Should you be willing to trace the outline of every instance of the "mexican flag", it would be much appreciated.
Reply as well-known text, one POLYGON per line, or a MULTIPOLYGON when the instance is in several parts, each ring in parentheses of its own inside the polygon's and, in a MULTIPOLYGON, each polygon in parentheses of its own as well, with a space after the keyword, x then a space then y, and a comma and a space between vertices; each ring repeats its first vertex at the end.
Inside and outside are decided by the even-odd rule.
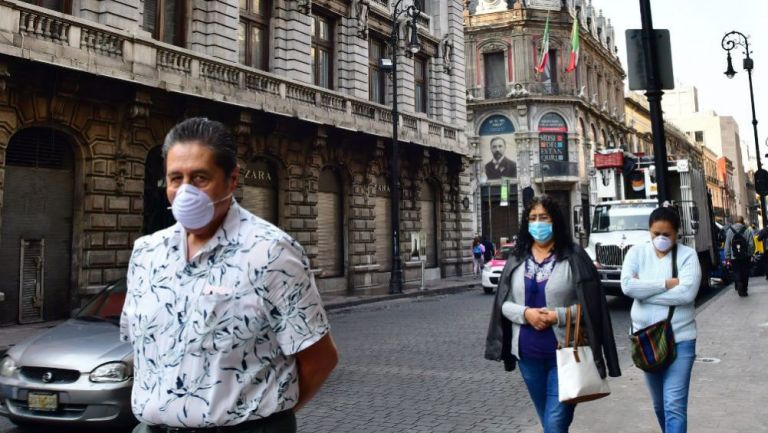
POLYGON ((565 72, 570 72, 576 69, 578 63, 580 47, 579 26, 578 14, 574 19, 572 30, 572 45, 569 62, 565 72))
POLYGON ((549 14, 547 16, 544 33, 542 41, 541 51, 539 57, 539 64, 535 67, 536 72, 541 73, 545 71, 548 62, 549 54, 549 36, 550 32, 549 21, 549 14))

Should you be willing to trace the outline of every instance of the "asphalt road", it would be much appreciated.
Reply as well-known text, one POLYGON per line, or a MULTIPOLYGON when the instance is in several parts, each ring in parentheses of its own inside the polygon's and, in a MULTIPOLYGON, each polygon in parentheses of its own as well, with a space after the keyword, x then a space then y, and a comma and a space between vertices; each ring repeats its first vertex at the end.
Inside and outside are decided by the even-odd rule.
MULTIPOLYGON (((518 372, 505 373, 501 364, 484 360, 482 355, 492 298, 476 290, 459 294, 391 301, 331 313, 332 331, 341 355, 340 364, 316 398, 299 415, 299 431, 316 433, 333 432, 377 433, 402 432, 521 432, 537 424, 534 411, 518 372)), ((631 363, 626 346, 630 302, 622 298, 609 298, 614 328, 623 368, 631 368, 631 363)), ((82 429, 67 430, 59 428, 29 429, 15 428, 4 418, 0 418, 0 433, 63 432, 82 432, 82 429)), ((720 290, 716 290, 699 300, 700 305, 720 290)), ((128 433, 114 429, 111 433, 128 433)))

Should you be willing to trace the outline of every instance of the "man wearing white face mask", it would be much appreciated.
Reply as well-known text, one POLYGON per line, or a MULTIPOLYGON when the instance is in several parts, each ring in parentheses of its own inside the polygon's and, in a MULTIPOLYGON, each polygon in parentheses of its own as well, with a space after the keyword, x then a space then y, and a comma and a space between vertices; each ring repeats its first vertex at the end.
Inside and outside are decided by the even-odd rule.
POLYGON ((687 414, 688 394, 696 344, 695 300, 702 276, 696 251, 687 246, 677 243, 677 236, 681 221, 675 210, 667 206, 653 210, 649 218, 650 242, 639 244, 630 249, 624 259, 621 276, 622 292, 634 299, 631 311, 632 329, 640 330, 667 318, 671 311, 672 317, 671 321, 677 355, 670 365, 658 372, 645 374, 646 383, 651 395, 656 416, 662 431, 666 433, 685 433, 687 429, 687 414), (672 260, 676 260, 678 276, 674 277, 672 260))
POLYGON ((175 126, 166 137, 163 149, 166 164, 167 192, 176 225, 136 240, 127 275, 128 292, 121 320, 121 337, 134 345, 133 412, 141 422, 134 433, 196 433, 220 431, 239 433, 289 433, 297 431, 294 412, 311 399, 336 365, 337 353, 306 254, 300 245, 281 230, 240 207, 232 197, 237 186, 238 172, 234 138, 221 123, 193 117, 175 126))

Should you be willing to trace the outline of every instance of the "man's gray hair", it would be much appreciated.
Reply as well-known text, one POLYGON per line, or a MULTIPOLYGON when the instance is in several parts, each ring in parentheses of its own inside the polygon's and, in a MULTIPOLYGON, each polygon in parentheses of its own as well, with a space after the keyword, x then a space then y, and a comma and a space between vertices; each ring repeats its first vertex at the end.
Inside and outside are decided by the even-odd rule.
POLYGON ((214 162, 229 176, 237 166, 236 143, 234 137, 228 129, 220 122, 201 117, 194 117, 185 120, 174 126, 166 135, 162 149, 162 155, 165 160, 172 146, 179 144, 197 143, 210 149, 214 152, 214 162))

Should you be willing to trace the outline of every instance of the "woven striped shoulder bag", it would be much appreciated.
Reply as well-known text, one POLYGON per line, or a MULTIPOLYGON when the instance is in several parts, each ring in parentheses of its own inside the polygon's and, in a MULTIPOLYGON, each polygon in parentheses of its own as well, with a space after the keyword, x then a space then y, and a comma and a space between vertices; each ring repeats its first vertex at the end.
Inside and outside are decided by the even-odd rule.
MULTIPOLYGON (((673 362, 676 356, 675 343, 675 339, 671 321, 676 307, 670 305, 667 318, 637 331, 632 332, 630 336, 631 349, 631 353, 634 364, 639 368, 644 371, 652 373, 658 372, 663 370, 673 362)), ((672 249, 673 278, 677 278, 678 272, 676 258, 677 260, 677 244, 672 249)))

